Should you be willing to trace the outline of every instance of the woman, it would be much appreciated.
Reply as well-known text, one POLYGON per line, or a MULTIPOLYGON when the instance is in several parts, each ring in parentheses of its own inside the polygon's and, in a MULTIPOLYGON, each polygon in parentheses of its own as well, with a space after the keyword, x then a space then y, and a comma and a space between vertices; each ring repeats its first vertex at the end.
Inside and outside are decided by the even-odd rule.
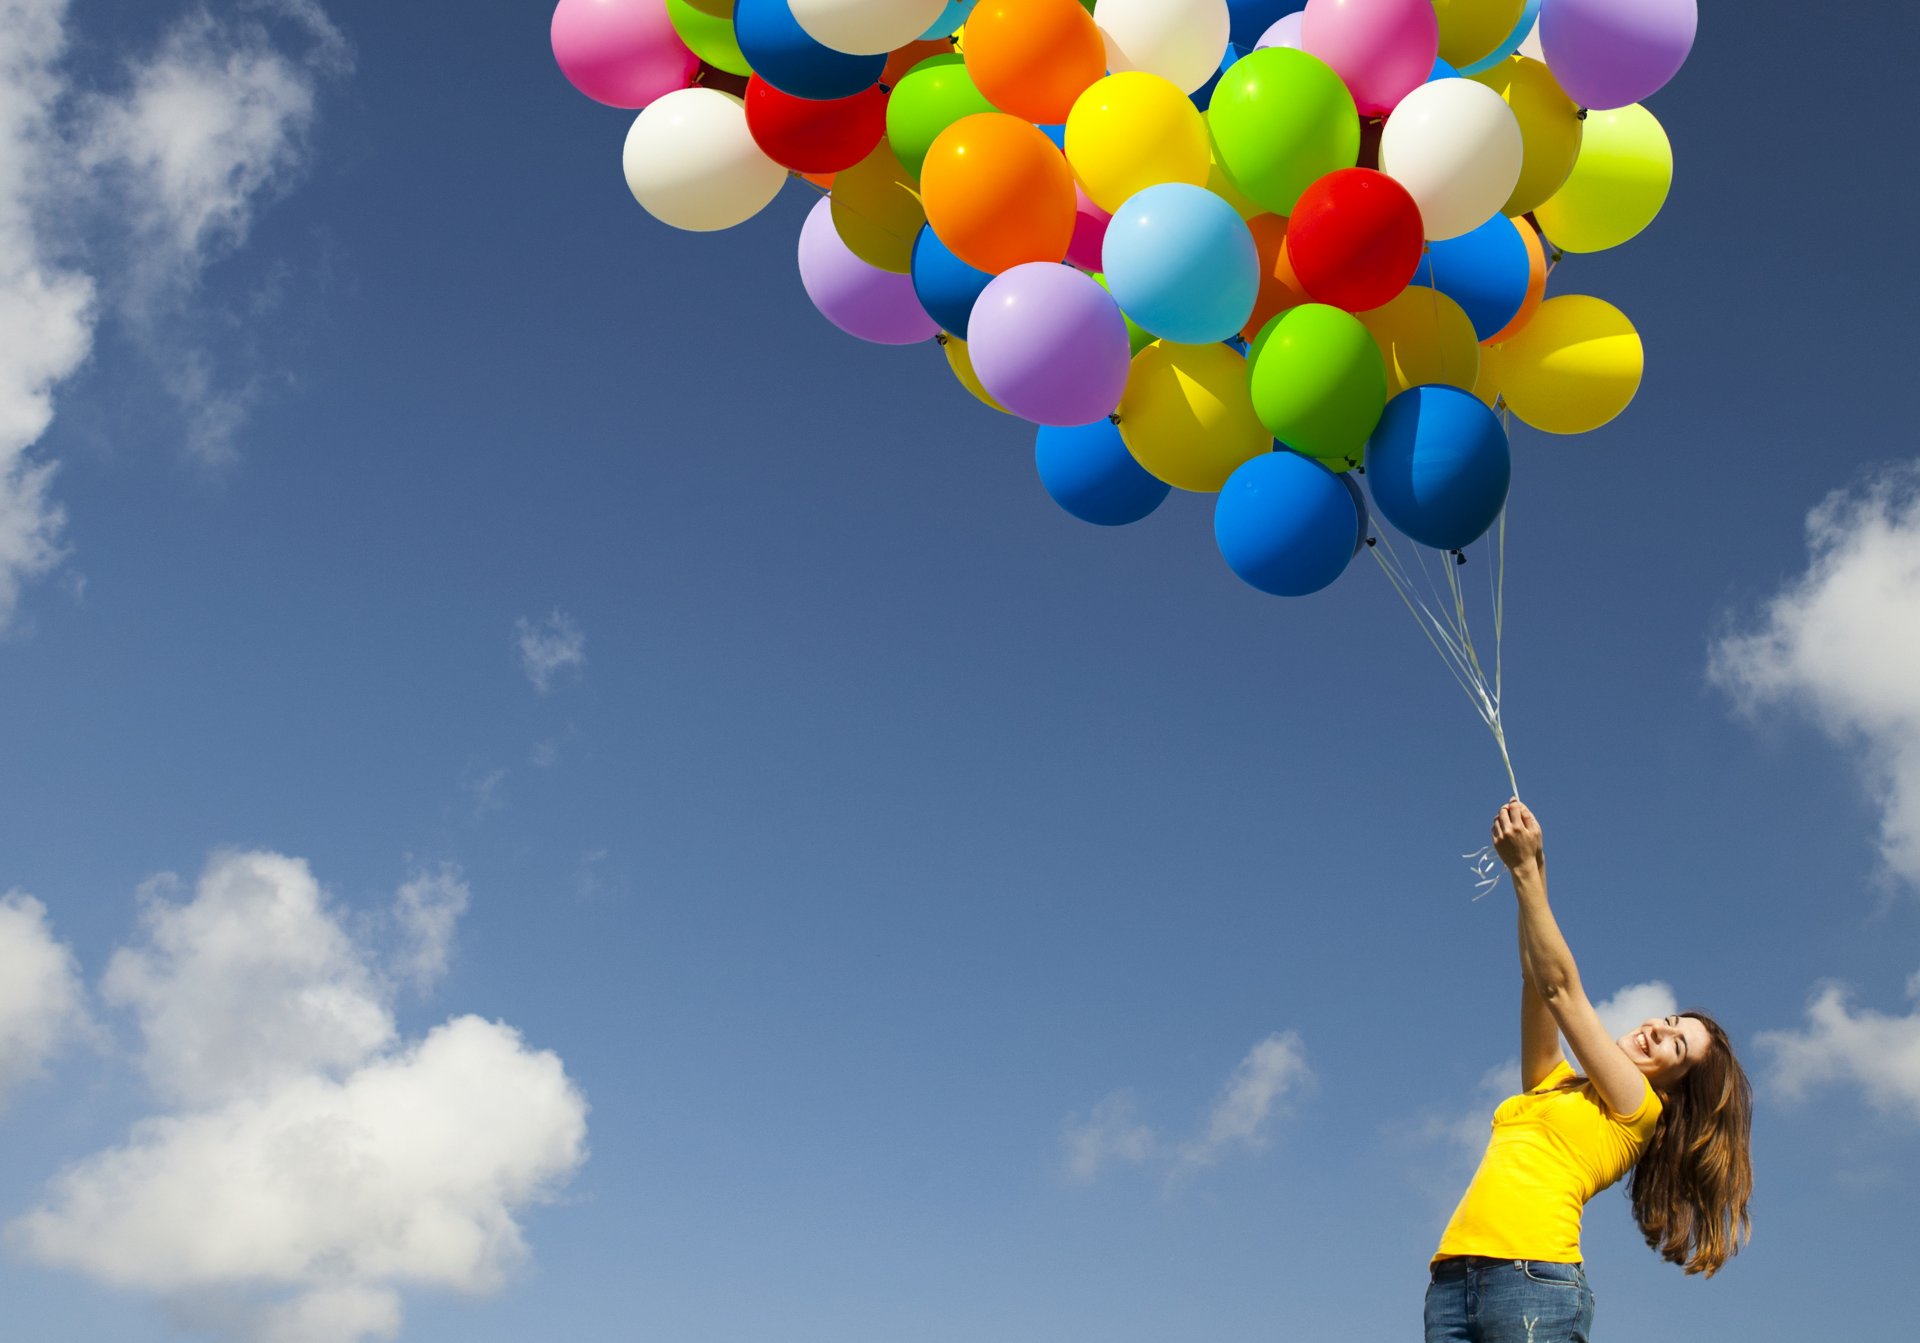
POLYGON ((1498 1107, 1487 1151, 1432 1260, 1425 1310, 1426 1343, 1587 1343, 1595 1304, 1580 1261, 1580 1219, 1585 1202, 1630 1171, 1633 1213, 1650 1246, 1689 1273, 1714 1274, 1749 1234, 1751 1088, 1720 1026, 1699 1011, 1650 1019, 1612 1040, 1583 990, 1574 960, 1548 906, 1541 830, 1534 815, 1517 798, 1503 807, 1491 828, 1495 849, 1512 874, 1519 910, 1523 1092, 1498 1107), (1583 1072, 1576 1074, 1561 1055, 1559 1036, 1564 1035, 1583 1072))

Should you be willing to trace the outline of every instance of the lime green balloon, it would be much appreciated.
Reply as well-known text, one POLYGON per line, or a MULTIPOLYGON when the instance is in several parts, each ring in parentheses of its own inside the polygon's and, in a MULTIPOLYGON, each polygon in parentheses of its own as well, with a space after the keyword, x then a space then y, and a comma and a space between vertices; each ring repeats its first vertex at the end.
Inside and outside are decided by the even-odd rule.
POLYGON ((1620 245, 1638 234, 1658 215, 1670 190, 1674 168, 1671 144, 1656 118, 1639 103, 1616 109, 1588 112, 1573 169, 1556 193, 1536 209, 1534 216, 1544 234, 1565 253, 1592 253, 1620 245))
POLYGON ((1292 48, 1262 48, 1237 61, 1220 77, 1206 115, 1219 165, 1240 193, 1271 213, 1290 215, 1303 191, 1324 174, 1358 164, 1360 127, 1355 101, 1338 75, 1319 58, 1292 48))
POLYGON ((674 29, 686 46, 705 62, 725 72, 742 76, 750 75, 752 71, 738 44, 731 18, 718 16, 688 0, 666 0, 667 13, 674 29))
MULTIPOLYGON (((1140 326, 1122 310, 1121 314, 1125 323, 1129 341, 1130 355, 1136 355, 1148 345, 1153 343, 1158 338, 1140 326)), ((1096 273, 1091 277, 1105 289, 1111 290, 1103 273, 1096 273)))
POLYGON ((1367 329, 1355 316, 1331 306, 1309 303, 1284 311, 1264 326, 1248 352, 1251 401, 1260 420, 1284 446, 1320 460, 1339 470, 1362 463, 1366 442, 1378 423, 1386 402, 1387 375, 1379 348, 1367 329))
POLYGON ((930 146, 945 129, 965 117, 999 110, 981 94, 966 68, 963 55, 955 53, 931 56, 912 67, 897 83, 887 99, 886 135, 898 159, 916 181, 919 177, 930 146))
POLYGON ((735 0, 686 0, 691 7, 705 14, 716 17, 731 20, 735 6, 735 0))

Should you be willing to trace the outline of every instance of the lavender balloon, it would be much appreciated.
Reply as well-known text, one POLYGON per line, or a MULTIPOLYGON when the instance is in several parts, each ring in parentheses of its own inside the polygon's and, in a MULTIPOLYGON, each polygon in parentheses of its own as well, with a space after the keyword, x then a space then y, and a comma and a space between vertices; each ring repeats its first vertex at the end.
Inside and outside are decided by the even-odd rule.
POLYGON ((1283 16, 1270 25, 1256 43, 1256 49, 1278 47, 1300 49, 1302 45, 1302 28, 1304 17, 1303 11, 1296 11, 1283 16))
POLYGON ((1034 262, 1016 266, 995 277, 977 299, 969 321, 969 350, 977 376, 993 398, 1009 411, 1034 423, 1063 427, 1088 424, 1112 413, 1125 389, 1131 354, 1126 327, 1118 306, 1096 281, 1076 269, 1056 263, 1034 262))
POLYGON ((815 204, 802 228, 798 247, 799 270, 807 294, 824 317, 848 334, 877 344, 912 344, 931 339, 938 331, 937 323, 924 311, 916 297, 911 276, 880 270, 853 254, 841 240, 833 224, 829 198, 822 198, 815 204))
POLYGON ((1583 107, 1596 110, 1620 108, 1645 99, 1667 83, 1686 59, 1694 40, 1698 21, 1697 0, 1543 0, 1537 31, 1548 66, 1569 97, 1583 107))

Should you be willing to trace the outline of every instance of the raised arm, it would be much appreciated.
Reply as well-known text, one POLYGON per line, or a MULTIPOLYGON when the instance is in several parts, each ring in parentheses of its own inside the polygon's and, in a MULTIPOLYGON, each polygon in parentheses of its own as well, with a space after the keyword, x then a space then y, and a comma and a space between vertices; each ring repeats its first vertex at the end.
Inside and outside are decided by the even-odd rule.
MULTIPOLYGON (((1643 1104, 1647 1085, 1644 1076, 1610 1036, 1582 987, 1576 963, 1548 904, 1541 828, 1530 810, 1516 799, 1504 806, 1493 824, 1494 846, 1512 875, 1518 905, 1522 964, 1531 971, 1533 986, 1607 1108, 1619 1115, 1632 1114, 1643 1104)), ((1523 1071, 1530 1071, 1532 1058, 1523 1008, 1523 1071)))
POLYGON ((1521 1048, 1522 1090, 1531 1090, 1561 1063, 1563 1056, 1560 1046, 1558 1026, 1546 1001, 1535 986, 1524 939, 1519 943, 1522 972, 1521 1010, 1521 1048))

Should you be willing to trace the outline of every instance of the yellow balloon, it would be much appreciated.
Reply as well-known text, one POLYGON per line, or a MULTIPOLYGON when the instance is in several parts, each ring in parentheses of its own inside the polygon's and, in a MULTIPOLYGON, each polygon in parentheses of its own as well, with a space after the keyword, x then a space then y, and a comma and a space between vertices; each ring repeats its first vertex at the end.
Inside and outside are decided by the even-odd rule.
POLYGON ((1250 200, 1232 183, 1218 163, 1217 157, 1210 155, 1209 175, 1205 184, 1208 189, 1231 205, 1244 221, 1259 215, 1267 212, 1265 207, 1250 200))
POLYGON ((1578 109, 1544 63, 1518 54, 1471 78, 1500 94, 1513 113, 1521 131, 1523 150, 1522 172, 1502 212, 1514 217, 1531 211, 1554 194, 1567 179, 1581 149, 1584 129, 1578 109))
POLYGON ((1478 375, 1471 391, 1491 408, 1497 408, 1501 394, 1500 379, 1500 359, 1501 345, 1482 345, 1478 375))
POLYGON ((1207 186, 1212 163, 1210 139, 1205 120, 1188 96, 1169 80, 1147 72, 1131 71, 1106 76, 1089 86, 1072 106, 1065 127, 1066 156, 1086 193, 1109 214, 1144 187, 1170 182, 1207 186))
POLYGON ((1630 320, 1616 307, 1600 299, 1582 295, 1563 295, 1546 300, 1526 327, 1512 339, 1497 347, 1499 392, 1515 416, 1535 428, 1558 434, 1582 433, 1603 426, 1627 407, 1638 389, 1644 369, 1644 348, 1630 320))
POLYGON ((1658 215, 1671 188, 1674 158, 1668 137, 1653 114, 1637 103, 1622 108, 1588 113, 1584 141, 1571 173, 1556 193, 1537 208, 1535 216, 1543 233, 1565 253, 1590 253, 1617 246, 1638 234, 1658 215))
POLYGON ((1526 0, 1432 0, 1439 26, 1439 56, 1456 69, 1470 65, 1490 55, 1510 36, 1520 19, 1526 0))
POLYGON ((900 274, 910 273, 912 245, 927 217, 914 188, 914 181, 883 138, 871 153, 858 164, 837 174, 830 193, 831 217, 839 237, 857 257, 878 268, 900 274))
POLYGON ((1172 486, 1195 492, 1217 492, 1238 465, 1273 448, 1272 436, 1253 411, 1245 358, 1224 344, 1182 345, 1156 340, 1134 357, 1118 411, 1118 428, 1127 448, 1146 471, 1172 486))
POLYGON ((942 347, 949 366, 955 377, 965 389, 984 404, 1002 413, 1010 413, 987 393, 974 370, 966 342, 948 333, 942 333, 936 338, 942 347))
POLYGON ((1413 386, 1444 384, 1472 390, 1478 376, 1481 359, 1478 341, 1471 320, 1454 300, 1425 285, 1414 284, 1381 307, 1356 314, 1379 346, 1386 369, 1388 399, 1413 386))

